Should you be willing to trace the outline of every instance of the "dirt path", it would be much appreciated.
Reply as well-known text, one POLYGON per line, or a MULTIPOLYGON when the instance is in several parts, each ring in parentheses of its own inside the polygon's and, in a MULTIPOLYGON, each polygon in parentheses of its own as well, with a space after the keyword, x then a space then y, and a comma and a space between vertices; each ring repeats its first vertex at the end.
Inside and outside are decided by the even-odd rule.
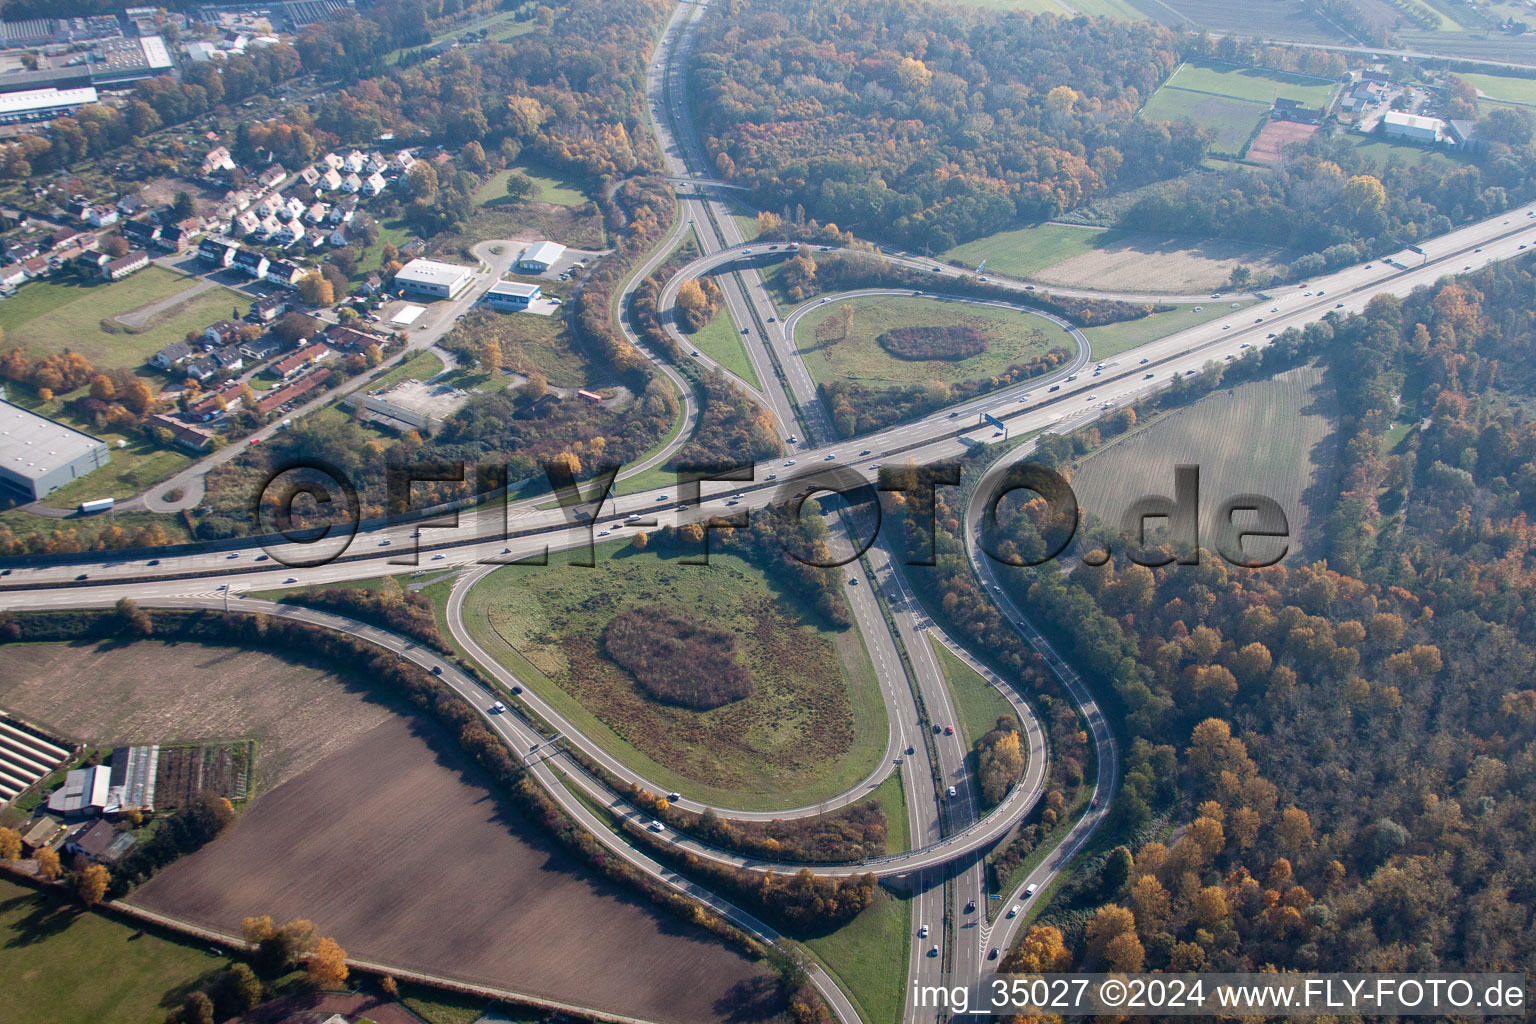
POLYGON ((134 331, 143 329, 151 318, 162 312, 172 309, 194 298, 205 291, 218 286, 217 282, 211 279, 204 279, 185 290, 162 300, 119 315, 113 319, 134 331))

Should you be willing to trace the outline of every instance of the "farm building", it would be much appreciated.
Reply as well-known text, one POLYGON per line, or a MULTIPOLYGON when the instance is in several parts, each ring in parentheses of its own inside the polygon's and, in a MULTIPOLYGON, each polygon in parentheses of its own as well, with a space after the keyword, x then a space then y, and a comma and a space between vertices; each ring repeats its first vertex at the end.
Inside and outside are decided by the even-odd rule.
POLYGON ((516 282, 498 282, 486 292, 483 300, 485 304, 499 310, 519 310, 526 309, 532 300, 539 298, 541 291, 541 285, 516 282))
POLYGON ((1446 125, 1441 119, 1392 111, 1388 111, 1382 118, 1383 131, 1388 137, 1409 139, 1415 141, 1438 143, 1443 141, 1446 125))
POLYGON ((417 293, 442 298, 455 298, 470 282, 473 272, 470 267, 417 258, 404 265, 394 278, 397 288, 417 293))
POLYGON ((549 241, 540 241, 528 247, 519 258, 517 262, 517 269, 533 273, 543 273, 556 263, 565 251, 565 246, 549 241))
POLYGON ((70 751, 66 744, 16 719, 0 715, 0 806, 7 804, 23 791, 37 783, 68 758, 70 751))
POLYGON ((36 500, 108 463, 110 458, 106 442, 4 401, 0 401, 0 482, 22 492, 30 500, 36 500))
POLYGON ((153 811, 159 752, 157 744, 115 748, 110 763, 110 781, 109 800, 112 805, 123 810, 134 808, 153 811))
POLYGON ((68 817, 76 817, 100 814, 106 809, 109 801, 111 770, 108 766, 99 765, 91 767, 71 770, 67 773, 64 785, 49 796, 48 808, 51 812, 68 817))

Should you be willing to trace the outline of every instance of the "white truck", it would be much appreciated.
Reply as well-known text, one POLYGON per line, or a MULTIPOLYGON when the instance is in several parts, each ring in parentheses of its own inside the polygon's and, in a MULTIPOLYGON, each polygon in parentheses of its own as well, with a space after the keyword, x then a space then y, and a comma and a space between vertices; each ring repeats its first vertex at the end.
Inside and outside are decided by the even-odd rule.
POLYGON ((113 508, 115 503, 115 498, 102 498, 81 502, 78 507, 78 513, 83 514, 90 514, 107 511, 113 508))

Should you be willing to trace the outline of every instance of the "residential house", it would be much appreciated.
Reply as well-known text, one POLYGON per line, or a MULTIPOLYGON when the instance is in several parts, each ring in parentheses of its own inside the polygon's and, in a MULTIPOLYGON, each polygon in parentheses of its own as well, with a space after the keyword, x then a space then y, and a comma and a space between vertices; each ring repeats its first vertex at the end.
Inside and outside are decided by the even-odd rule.
POLYGON ((4 289, 8 293, 27 281, 26 271, 18 264, 0 269, 0 289, 4 289))
POLYGON ((329 170, 338 171, 342 169, 345 165, 345 161, 343 157, 333 152, 334 153, 328 153, 319 161, 324 164, 329 170))
POLYGON ((359 151, 354 149, 344 157, 344 165, 347 170, 353 173, 361 173, 366 165, 366 157, 359 151))
POLYGON ((259 220, 255 234, 261 238, 271 240, 276 238, 282 230, 283 224, 276 216, 269 214, 259 220))
POLYGON ((151 357, 149 361, 152 366, 162 370, 169 370, 190 356, 193 351, 189 343, 184 340, 178 340, 162 348, 151 357))
POLYGON ((239 244, 231 239, 215 237, 206 237, 199 243, 198 254, 200 260, 221 268, 226 268, 232 265, 235 254, 241 250, 239 244))
POLYGON ((210 355, 204 355, 188 362, 185 366, 185 373, 189 378, 199 381, 203 381, 215 375, 219 370, 219 363, 210 355))
POLYGON ((123 217, 133 217, 148 210, 148 205, 139 194, 131 194, 119 198, 115 204, 118 211, 123 217))
POLYGON ((267 281, 289 288, 296 288, 299 282, 307 273, 306 269, 295 263, 284 260, 277 260, 269 263, 265 276, 267 281))
POLYGON ((279 387, 274 388, 258 401, 257 410, 264 415, 291 402, 325 383, 331 376, 328 371, 308 373, 279 387))
POLYGON ((214 347, 223 346, 233 343, 238 337, 242 325, 227 319, 218 321, 206 327, 204 333, 207 345, 214 347))
POLYGON ((362 180, 356 173, 348 173, 342 182, 342 190, 347 193, 356 193, 360 191, 362 187, 362 180))
POLYGON ((316 228, 311 228, 306 230, 305 240, 307 245, 312 249, 319 249, 328 245, 330 236, 328 232, 322 229, 316 228))
POLYGON ((94 249, 86 249, 73 261, 75 269, 85 276, 94 277, 100 276, 103 269, 112 259, 109 255, 94 249))
POLYGON ((369 172, 377 172, 381 173, 389 169, 390 165, 389 160, 381 154, 377 153, 373 153, 368 158, 366 166, 369 172))
POLYGON ((340 199, 332 208, 327 218, 328 222, 334 225, 344 223, 353 217, 358 204, 358 196, 352 195, 340 199))
POLYGON ((17 263, 41 254, 46 249, 43 240, 33 239, 21 239, 13 242, 6 246, 5 253, 5 262, 10 263, 17 263))
POLYGON ((241 407, 242 402, 239 385, 233 381, 225 384, 212 393, 208 394, 189 404, 187 408, 187 417, 200 422, 209 422, 241 407))
POLYGON ((284 210, 277 213, 278 217, 283 217, 285 211, 287 215, 287 219, 291 219, 300 217, 306 212, 307 204, 302 200, 297 197, 288 197, 284 204, 284 210))
POLYGON ((270 364, 265 370, 269 375, 285 380, 294 376, 309 367, 334 356, 333 352, 325 343, 313 342, 293 353, 270 364))
POLYGON ((402 172, 407 171, 416 160, 409 149, 402 149, 395 154, 394 161, 395 166, 402 172))
POLYGON ((273 243, 284 247, 288 247, 305 237, 305 227, 300 219, 294 218, 282 224, 276 234, 272 236, 273 243))
POLYGON ((275 293, 258 298, 252 305, 247 317, 251 321, 259 323, 268 323, 276 319, 287 308, 288 298, 280 293, 275 293))
POLYGON ((237 345, 229 344, 214 350, 211 355, 218 364, 220 369, 227 372, 236 373, 244 368, 244 358, 237 345))
POLYGON ((378 172, 372 172, 363 182, 361 191, 366 195, 375 196, 386 190, 387 185, 384 178, 378 172))
POLYGON ((149 418, 148 423, 153 427, 163 428, 171 433, 176 444, 192 451, 201 451, 208 447, 214 439, 213 432, 201 429, 165 414, 157 414, 149 418))
POLYGON ((331 209, 330 205, 321 201, 316 201, 308 207, 304 214, 304 218, 308 223, 316 225, 323 223, 326 219, 331 209))
POLYGON ((371 296, 377 294, 382 286, 382 277, 377 272, 367 274, 360 289, 364 295, 371 296))
POLYGON ((323 332, 327 342, 337 349, 346 352, 365 352, 370 345, 384 345, 384 339, 342 324, 330 324, 323 332))
POLYGON ((305 187, 312 188, 316 186, 320 179, 320 171, 312 165, 301 170, 297 176, 305 187))
POLYGON ((243 237, 258 232, 261 228, 262 220, 253 210, 246 210, 238 215, 235 219, 232 226, 235 233, 243 237))
POLYGON ((102 277, 108 281, 118 281, 148 266, 150 261, 149 255, 144 249, 135 249, 122 257, 111 260, 101 268, 102 277))
POLYGON ((201 231, 199 219, 194 217, 161 228, 156 243, 159 247, 171 252, 182 252, 189 248, 192 242, 201 231))
POLYGON ((326 191, 335 191, 342 188, 343 180, 339 173, 333 168, 328 168, 321 176, 318 183, 319 187, 326 191))
POLYGON ((285 208, 286 202, 285 198, 279 193, 272 193, 262 197, 254 203, 253 209, 256 214, 262 218, 279 214, 285 208))
POLYGON ((118 222, 120 216, 114 207, 101 205, 93 205, 87 212, 84 219, 94 227, 101 228, 110 226, 118 222))
POLYGON ((265 189, 275 188, 288 179, 288 175, 284 167, 280 164, 274 163, 262 171, 257 177, 257 183, 260 188, 265 189))
POLYGON ((161 235, 161 227, 147 220, 128 220, 121 225, 120 231, 124 238, 134 245, 140 247, 147 247, 161 235))
POLYGON ((280 340, 269 335, 265 335, 252 341, 241 344, 240 349, 241 354, 252 363, 262 362, 280 352, 284 346, 280 340))
POLYGON ((23 261, 20 265, 29 279, 36 279, 46 276, 51 273, 54 268, 50 260, 42 255, 23 261))
POLYGON ((72 243, 77 243, 84 247, 94 244, 95 240, 94 234, 87 232, 83 232, 76 228, 66 226, 58 228, 50 233, 46 245, 51 248, 56 248, 68 245, 72 243))
POLYGON ((236 165, 226 147, 218 146, 208 152, 201 164, 200 173, 204 176, 209 176, 215 173, 234 170, 236 165))

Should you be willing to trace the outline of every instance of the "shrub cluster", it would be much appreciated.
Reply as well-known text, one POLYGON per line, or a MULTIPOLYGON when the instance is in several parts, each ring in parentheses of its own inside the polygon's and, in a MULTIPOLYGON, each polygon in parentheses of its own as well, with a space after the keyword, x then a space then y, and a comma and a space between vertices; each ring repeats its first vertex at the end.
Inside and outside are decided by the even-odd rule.
POLYGON ((736 661, 736 637, 729 631, 695 620, 663 605, 626 609, 609 622, 603 633, 603 649, 608 657, 630 672, 645 692, 657 700, 698 710, 710 710, 752 695, 755 686, 750 672, 736 661))
POLYGON ((985 352, 988 340, 981 331, 967 325, 947 325, 943 326, 910 326, 894 328, 879 335, 876 340, 881 347, 896 357, 911 360, 926 360, 937 359, 958 361, 985 352))

